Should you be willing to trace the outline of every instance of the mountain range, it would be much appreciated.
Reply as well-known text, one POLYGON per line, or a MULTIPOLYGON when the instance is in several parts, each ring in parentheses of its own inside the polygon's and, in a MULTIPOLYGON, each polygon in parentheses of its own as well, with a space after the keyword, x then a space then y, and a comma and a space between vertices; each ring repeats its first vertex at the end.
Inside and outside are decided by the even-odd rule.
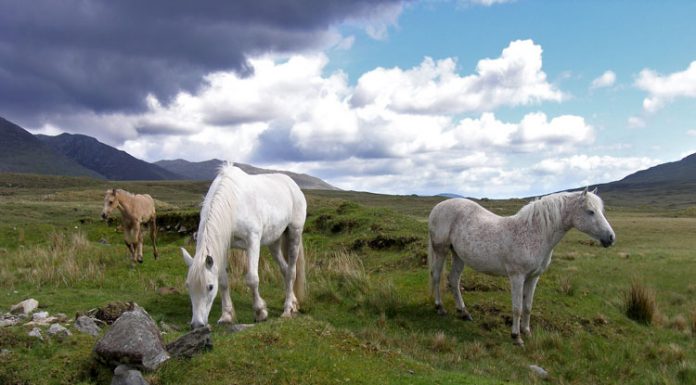
MULTIPOLYGON (((64 133, 56 136, 40 135, 33 135, 21 127, 1 117, 0 118, 0 172, 9 172, 75 176, 86 176, 99 179, 124 180, 213 180, 222 161, 217 159, 201 162, 190 162, 182 159, 172 160, 163 160, 151 163, 138 159, 127 153, 105 144, 90 136, 64 133)), ((339 190, 317 177, 285 171, 268 170, 241 163, 234 163, 250 174, 257 174, 277 172, 289 175, 303 189, 339 190)))

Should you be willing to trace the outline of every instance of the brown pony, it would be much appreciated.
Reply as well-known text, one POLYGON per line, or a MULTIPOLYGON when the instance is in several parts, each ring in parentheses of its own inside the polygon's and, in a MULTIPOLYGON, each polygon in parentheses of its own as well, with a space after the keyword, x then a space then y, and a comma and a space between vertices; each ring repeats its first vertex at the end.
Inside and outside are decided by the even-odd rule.
POLYGON ((102 219, 107 219, 111 213, 113 209, 117 208, 121 211, 124 230, 125 243, 129 250, 131 259, 133 265, 136 260, 141 264, 143 261, 143 238, 141 228, 141 224, 147 224, 150 229, 150 234, 152 241, 154 252, 154 258, 158 259, 158 253, 156 245, 156 239, 157 231, 155 206, 153 198, 147 194, 133 194, 121 189, 110 189, 106 191, 104 198, 104 207, 101 214, 102 219))

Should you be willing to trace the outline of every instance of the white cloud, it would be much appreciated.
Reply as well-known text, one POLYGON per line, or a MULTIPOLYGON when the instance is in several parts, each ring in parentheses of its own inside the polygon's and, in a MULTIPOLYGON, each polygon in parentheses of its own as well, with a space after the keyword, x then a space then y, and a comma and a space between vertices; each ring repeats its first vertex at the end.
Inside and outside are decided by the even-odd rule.
POLYGON ((635 82, 636 87, 645 91, 650 95, 643 100, 643 107, 645 111, 652 113, 662 108, 663 106, 677 98, 696 98, 696 61, 692 61, 686 70, 666 75, 661 75, 649 69, 642 70, 635 82))
POLYGON ((642 118, 634 116, 632 116, 628 118, 627 123, 628 127, 631 128, 642 128, 646 127, 646 123, 645 122, 642 118))
POLYGON ((485 6, 489 7, 495 4, 501 4, 514 2, 516 0, 462 0, 463 4, 468 4, 485 6))
POLYGON ((531 171, 536 174, 541 183, 552 185, 557 184, 563 185, 567 188, 583 185, 588 185, 609 182, 621 179, 631 173, 659 164, 659 160, 643 157, 622 157, 591 155, 584 155, 580 154, 562 158, 549 158, 541 161, 531 167, 531 171))
POLYGON ((361 75, 351 102, 356 108, 371 105, 403 113, 426 114, 455 114, 467 112, 481 112, 490 111, 502 106, 512 106, 527 105, 544 101, 562 101, 563 93, 546 80, 546 75, 542 70, 542 47, 529 40, 512 41, 499 58, 479 60, 475 74, 460 77, 456 70, 456 59, 448 58, 436 61, 428 57, 417 67, 406 70, 397 67, 388 69, 378 68, 361 75))
POLYGON ((343 72, 324 73, 329 59, 324 55, 294 56, 281 61, 268 57, 253 59, 254 72, 246 77, 224 72, 208 74, 205 85, 195 93, 180 93, 171 101, 165 103, 152 96, 147 99, 148 111, 138 114, 84 116, 83 122, 62 127, 104 127, 102 131, 90 134, 148 161, 178 158, 199 161, 215 158, 254 163, 261 166, 304 172, 319 176, 342 188, 389 193, 422 193, 454 192, 475 196, 503 197, 529 195, 561 189, 616 168, 613 163, 598 164, 590 170, 576 169, 566 174, 548 172, 549 166, 533 168, 539 159, 566 158, 595 143, 595 130, 583 117, 574 115, 547 116, 544 112, 530 112, 516 121, 502 120, 492 112, 477 112, 503 105, 520 105, 545 100, 560 100, 562 93, 546 82, 541 67, 541 48, 528 41, 511 43, 499 58, 480 60, 477 74, 462 77, 454 73, 454 60, 431 61, 411 70, 394 69, 375 77, 386 87, 394 87, 385 93, 380 92, 358 104, 354 103, 356 93, 365 91, 367 77, 377 74, 379 70, 370 71, 353 87, 343 72), (470 117, 460 117, 446 111, 470 111, 475 111, 470 117), (453 95, 459 97, 451 106, 445 103, 453 95), (401 96, 411 92, 413 101, 401 96), (391 83, 391 75, 402 82, 391 83), (461 101, 476 100, 470 104, 461 101))
POLYGON ((692 129, 687 131, 687 135, 696 137, 696 129, 692 129))
POLYGON ((607 87, 610 87, 614 85, 616 81, 616 75, 612 70, 607 70, 600 76, 592 81, 590 88, 595 89, 607 87))

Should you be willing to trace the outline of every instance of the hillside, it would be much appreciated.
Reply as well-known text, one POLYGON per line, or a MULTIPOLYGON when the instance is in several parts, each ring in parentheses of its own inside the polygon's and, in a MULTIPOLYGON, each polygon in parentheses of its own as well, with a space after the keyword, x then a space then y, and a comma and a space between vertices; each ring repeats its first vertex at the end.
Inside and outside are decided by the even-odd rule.
POLYGON ((174 160, 161 160, 153 163, 156 165, 176 174, 180 175, 189 180, 213 180, 217 174, 217 169, 222 165, 223 161, 216 159, 212 159, 207 161, 197 162, 191 162, 181 159, 174 160))
POLYGON ((696 205, 696 154, 692 154, 678 161, 661 164, 629 175, 618 181, 602 184, 597 186, 601 195, 612 204, 625 207, 630 206, 653 206, 669 208, 681 208, 696 205))
MULTIPOLYGON (((217 175, 217 171, 223 161, 217 159, 201 162, 191 162, 181 159, 174 160, 161 160, 153 163, 174 173, 181 175, 187 179, 196 180, 212 180, 217 175)), ((235 162, 235 165, 249 174, 283 173, 289 176, 303 189, 326 190, 340 190, 319 178, 304 174, 300 174, 287 171, 263 169, 247 164, 235 162)))
POLYGON ((105 144, 90 136, 64 133, 57 136, 36 135, 38 139, 56 152, 64 155, 83 166, 96 172, 111 180, 160 180, 183 179, 183 177, 160 167, 138 159, 125 152, 105 144))
POLYGON ((98 173, 88 169, 71 159, 52 150, 33 135, 21 127, 5 119, 0 117, 0 152, 0 172, 10 172, 76 176, 88 176, 96 178, 104 178, 98 173))

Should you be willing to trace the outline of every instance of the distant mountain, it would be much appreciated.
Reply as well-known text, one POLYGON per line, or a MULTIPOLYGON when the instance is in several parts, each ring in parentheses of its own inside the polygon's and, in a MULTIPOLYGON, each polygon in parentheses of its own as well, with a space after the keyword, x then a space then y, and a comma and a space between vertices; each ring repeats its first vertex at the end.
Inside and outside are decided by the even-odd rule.
POLYGON ((100 174, 83 166, 62 154, 57 153, 33 135, 21 127, 1 117, 0 118, 0 163, 0 172, 12 172, 56 175, 77 176, 87 176, 97 178, 103 178, 100 174))
MULTIPOLYGON (((161 160, 154 163, 172 172, 193 180, 210 180, 214 179, 219 168, 224 162, 217 159, 201 162, 190 162, 180 159, 174 160, 161 160)), ((341 190, 320 179, 306 174, 300 174, 287 171, 263 169, 247 164, 234 162, 234 164, 249 174, 283 173, 291 177, 298 185, 301 189, 333 190, 341 190)))
POLYGON ((182 176, 187 179, 192 180, 213 180, 217 174, 218 169, 224 162, 217 159, 199 162, 191 162, 181 159, 174 160, 161 160, 153 163, 169 171, 182 176))
POLYGON ((597 186, 601 196, 609 199, 612 203, 623 206, 633 206, 638 205, 668 207, 684 207, 696 205, 696 152, 678 161, 661 164, 629 175, 618 181, 602 184, 597 186))
POLYGON ((454 193, 442 193, 435 195, 439 197, 452 198, 464 198, 464 196, 454 193))
POLYGON ((111 180, 162 180, 181 179, 185 178, 160 167, 138 159, 125 152, 105 144, 90 136, 64 133, 57 136, 36 135, 38 139, 58 153, 62 154, 75 161, 84 167, 90 169, 111 180))

